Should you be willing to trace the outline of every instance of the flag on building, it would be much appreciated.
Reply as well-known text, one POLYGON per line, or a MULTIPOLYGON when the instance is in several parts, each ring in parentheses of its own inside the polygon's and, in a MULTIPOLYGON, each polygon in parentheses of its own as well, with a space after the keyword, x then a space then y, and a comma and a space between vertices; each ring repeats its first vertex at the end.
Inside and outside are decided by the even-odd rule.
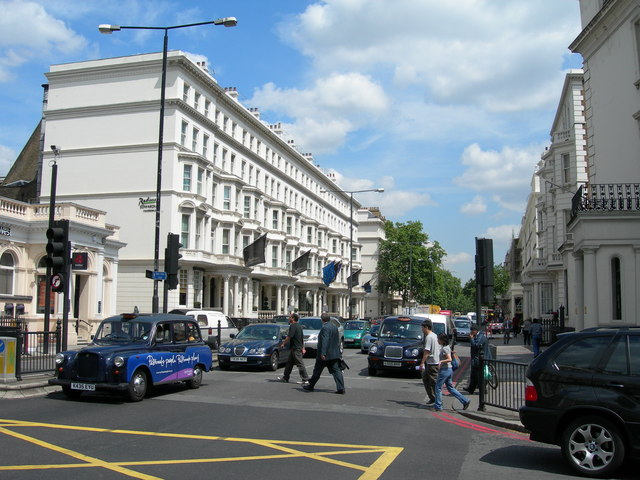
POLYGON ((371 280, 368 280, 363 286, 365 292, 367 293, 371 293, 372 289, 371 282, 371 280))
POLYGON ((267 233, 261 236, 254 242, 243 249, 243 256, 245 264, 248 267, 263 263, 265 262, 265 253, 266 243, 267 233))
POLYGON ((351 287, 359 285, 359 276, 361 272, 361 269, 357 270, 357 271, 352 273, 347 280, 348 287, 351 287))
POLYGON ((309 260, 310 250, 309 250, 297 258, 292 262, 292 275, 297 275, 308 270, 308 264, 309 260))
POLYGON ((322 279, 325 285, 329 286, 336 278, 342 267, 342 262, 332 261, 323 268, 323 272, 322 279))

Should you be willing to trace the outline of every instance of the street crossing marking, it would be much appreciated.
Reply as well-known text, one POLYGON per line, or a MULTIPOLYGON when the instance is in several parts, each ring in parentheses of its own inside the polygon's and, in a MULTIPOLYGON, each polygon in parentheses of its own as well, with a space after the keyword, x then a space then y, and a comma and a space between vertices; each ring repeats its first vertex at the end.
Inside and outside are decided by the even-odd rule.
MULTIPOLYGON (((377 480, 404 449, 400 447, 310 442, 227 437, 217 436, 111 429, 0 419, 0 433, 64 455, 80 461, 80 463, 67 463, 16 465, 0 465, 0 472, 57 469, 102 468, 120 473, 128 477, 146 480, 152 480, 162 478, 135 471, 129 467, 252 461, 258 461, 280 459, 304 459, 326 463, 360 472, 359 480, 377 480), (271 454, 208 458, 170 459, 153 459, 134 461, 106 461, 41 440, 33 436, 21 433, 25 428, 32 429, 40 428, 91 432, 111 434, 145 436, 195 440, 243 443, 249 447, 254 446, 266 448, 278 452, 271 454), (343 460, 347 455, 360 455, 361 460, 364 454, 373 454, 376 458, 371 464, 364 465, 343 460), (307 446, 307 452, 301 448, 307 446)), ((211 448, 202 448, 209 453, 211 448)))

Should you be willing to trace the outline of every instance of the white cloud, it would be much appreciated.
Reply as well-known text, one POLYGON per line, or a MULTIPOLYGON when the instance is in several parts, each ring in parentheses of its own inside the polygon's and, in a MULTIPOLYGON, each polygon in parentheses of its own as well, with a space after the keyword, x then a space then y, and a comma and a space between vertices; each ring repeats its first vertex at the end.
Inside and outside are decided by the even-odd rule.
POLYGON ((391 9, 387 0, 325 0, 308 6, 307 10, 279 28, 280 35, 312 60, 320 76, 325 72, 360 70, 378 75, 382 72, 391 77, 399 88, 419 86, 441 104, 475 104, 491 111, 509 111, 534 108, 556 102, 558 82, 562 81, 563 52, 568 53, 567 46, 579 32, 577 1, 572 10, 557 11, 557 0, 541 0, 536 2, 481 0, 457 0, 453 2, 427 2, 423 0, 406 0, 394 3, 391 9))
POLYGON ((5 176, 13 164, 17 156, 15 152, 11 149, 5 146, 0 145, 0 176, 5 176))
POLYGON ((487 206, 485 202, 483 196, 478 195, 473 198, 473 201, 463 204, 460 209, 460 212, 466 214, 474 215, 486 212, 487 206))
POLYGON ((384 176, 376 180, 361 178, 348 178, 344 176, 339 172, 333 169, 327 170, 335 179, 336 184, 342 189, 346 191, 351 191, 384 188, 384 192, 380 193, 374 192, 364 192, 354 194, 354 198, 364 207, 379 207, 385 216, 392 217, 402 217, 415 208, 422 207, 437 206, 430 195, 425 193, 419 193, 396 189, 396 184, 394 178, 390 176, 384 176))
POLYGON ((444 259, 444 263, 447 269, 451 266, 463 263, 466 263, 473 260, 473 255, 466 252, 462 252, 455 254, 447 254, 446 258, 444 259))
POLYGON ((501 151, 491 150, 484 150, 475 143, 466 147, 462 155, 462 163, 465 168, 462 174, 454 179, 455 183, 462 187, 490 194, 493 201, 503 208, 515 211, 522 211, 530 188, 531 179, 543 148, 542 144, 519 149, 511 147, 503 147, 501 151))
POLYGON ((15 0, 0 1, 0 9, 2 13, 0 17, 0 81, 7 81, 13 78, 12 70, 29 61, 33 58, 49 58, 53 52, 69 53, 80 50, 86 46, 86 40, 68 28, 65 23, 49 14, 44 7, 34 2, 15 0))
POLYGON ((281 89, 270 83, 255 91, 253 97, 245 103, 253 106, 295 119, 295 122, 286 124, 287 131, 303 148, 318 153, 331 152, 344 145, 348 134, 368 124, 372 117, 377 117, 388 110, 390 102, 382 87, 367 76, 357 73, 332 74, 324 78, 320 78, 308 89, 281 89))
MULTIPOLYGON (((513 238, 518 236, 520 229, 520 225, 501 225, 488 228, 480 237, 489 238, 493 239, 494 243, 497 243, 508 246, 513 238)), ((496 260, 494 257, 494 261, 496 260)))

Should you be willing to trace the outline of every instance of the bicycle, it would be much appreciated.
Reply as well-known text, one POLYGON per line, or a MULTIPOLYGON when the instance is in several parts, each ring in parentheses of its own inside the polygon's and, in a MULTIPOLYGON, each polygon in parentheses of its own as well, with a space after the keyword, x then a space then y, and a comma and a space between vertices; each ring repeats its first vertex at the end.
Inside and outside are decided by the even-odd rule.
POLYGON ((485 363, 484 367, 484 371, 483 373, 486 384, 495 390, 498 387, 499 381, 495 366, 493 363, 485 363))

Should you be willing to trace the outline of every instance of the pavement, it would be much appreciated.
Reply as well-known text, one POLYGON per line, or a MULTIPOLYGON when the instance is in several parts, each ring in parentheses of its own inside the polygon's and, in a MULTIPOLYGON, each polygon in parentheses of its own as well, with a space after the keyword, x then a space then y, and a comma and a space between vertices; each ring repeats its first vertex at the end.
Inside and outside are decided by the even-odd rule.
MULTIPOLYGON (((518 412, 485 405, 484 411, 478 410, 479 402, 479 394, 467 395, 463 392, 471 401, 471 405, 467 410, 463 410, 456 400, 455 412, 460 415, 473 420, 517 431, 526 433, 527 431, 519 420, 518 412)), ((10 383, 0 383, 0 399, 20 399, 41 396, 60 391, 60 386, 48 386, 48 379, 53 377, 53 372, 36 374, 23 375, 22 380, 10 383)), ((521 336, 510 340, 509 344, 504 344, 502 337, 497 335, 490 339, 491 343, 497 346, 497 359, 502 360, 528 364, 533 358, 531 347, 523 345, 521 336)), ((465 344, 461 343, 460 355, 464 355, 463 349, 465 344)))

